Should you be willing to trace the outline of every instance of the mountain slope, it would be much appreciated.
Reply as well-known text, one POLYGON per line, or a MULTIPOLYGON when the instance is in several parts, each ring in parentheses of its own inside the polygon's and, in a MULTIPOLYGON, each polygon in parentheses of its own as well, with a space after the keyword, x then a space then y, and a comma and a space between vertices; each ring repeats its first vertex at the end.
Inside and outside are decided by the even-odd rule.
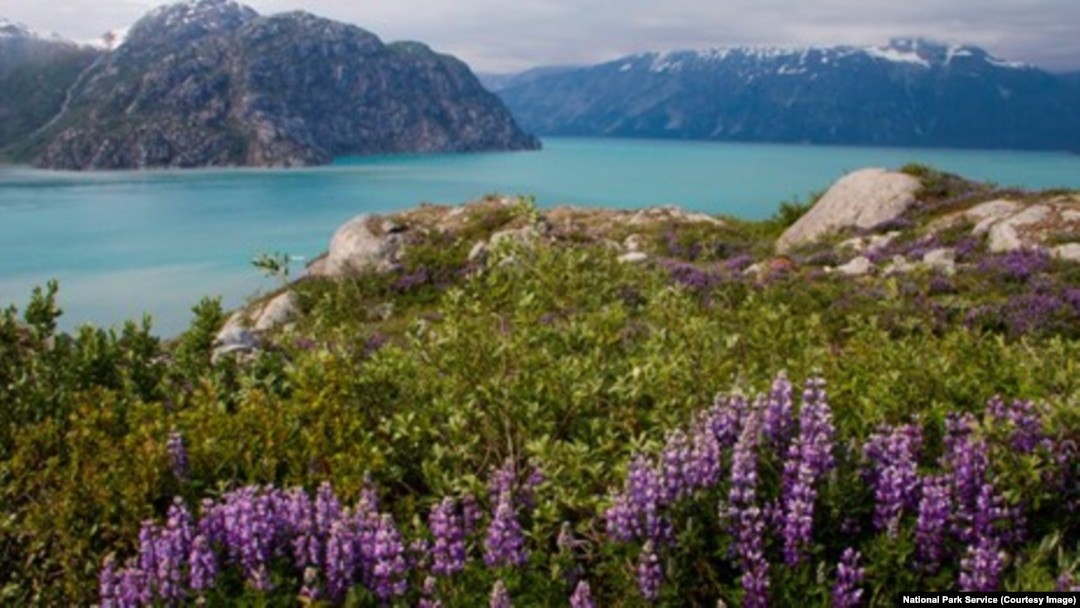
POLYGON ((0 121, 0 150, 7 144, 28 136, 58 113, 64 102, 68 89, 83 71, 100 56, 100 52, 58 38, 41 36, 25 26, 0 18, 0 121))
POLYGON ((849 144, 1010 148, 1073 149, 1080 145, 1080 101, 1074 89, 1058 77, 1031 67, 1002 61, 977 48, 939 45, 920 40, 896 40, 886 47, 861 48, 843 47, 799 49, 737 48, 641 54, 598 65, 510 80, 498 93, 524 127, 540 134, 657 137, 746 141, 774 141, 849 144))
POLYGON ((469 151, 536 148, 538 141, 520 131, 497 97, 483 89, 465 64, 415 43, 384 44, 374 35, 359 28, 299 12, 264 17, 232 0, 191 0, 153 10, 130 30, 124 43, 106 57, 76 90, 67 112, 30 147, 40 167, 72 169, 219 166, 292 166, 328 163, 337 155, 409 152, 469 151))

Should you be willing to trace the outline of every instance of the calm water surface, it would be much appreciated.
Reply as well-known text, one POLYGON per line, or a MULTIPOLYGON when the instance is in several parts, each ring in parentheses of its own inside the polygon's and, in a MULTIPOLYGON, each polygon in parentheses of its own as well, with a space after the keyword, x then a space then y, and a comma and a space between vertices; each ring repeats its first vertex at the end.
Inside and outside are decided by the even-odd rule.
POLYGON ((330 167, 294 170, 217 170, 85 173, 44 172, 17 166, 0 166, 0 306, 24 305, 32 287, 58 278, 65 330, 86 322, 107 326, 150 313, 159 334, 171 335, 187 327, 191 307, 204 295, 221 295, 228 306, 237 306, 253 293, 274 286, 251 267, 251 259, 260 252, 282 251, 307 259, 324 251, 335 228, 358 213, 395 211, 423 202, 460 203, 492 193, 535 195, 541 206, 568 204, 633 208, 674 203, 690 209, 755 219, 769 216, 781 201, 802 198, 826 187, 846 172, 867 166, 898 167, 909 162, 921 162, 977 179, 1026 188, 1080 187, 1080 156, 1054 153, 901 149, 553 138, 538 153, 414 156, 342 159, 330 167))

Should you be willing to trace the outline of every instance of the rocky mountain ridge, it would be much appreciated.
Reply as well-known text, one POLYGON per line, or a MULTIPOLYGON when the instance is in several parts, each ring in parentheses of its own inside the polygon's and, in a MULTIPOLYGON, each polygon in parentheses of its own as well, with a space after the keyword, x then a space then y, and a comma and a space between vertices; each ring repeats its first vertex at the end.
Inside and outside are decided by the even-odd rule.
POLYGON ((57 169, 109 169, 217 166, 300 166, 328 163, 338 155, 536 149, 540 142, 519 129, 498 98, 482 88, 466 64, 416 43, 386 44, 364 29, 301 12, 264 16, 232 0, 191 0, 154 9, 133 26, 113 52, 108 52, 70 84, 62 109, 32 139, 17 144, 20 154, 38 166, 57 169))
POLYGON ((691 139, 839 144, 1076 150, 1080 145, 1080 93, 1067 79, 1023 64, 1003 60, 975 46, 939 44, 921 39, 898 39, 879 47, 725 47, 695 51, 647 52, 576 69, 533 70, 514 76, 487 79, 525 128, 544 135, 660 137, 691 139))

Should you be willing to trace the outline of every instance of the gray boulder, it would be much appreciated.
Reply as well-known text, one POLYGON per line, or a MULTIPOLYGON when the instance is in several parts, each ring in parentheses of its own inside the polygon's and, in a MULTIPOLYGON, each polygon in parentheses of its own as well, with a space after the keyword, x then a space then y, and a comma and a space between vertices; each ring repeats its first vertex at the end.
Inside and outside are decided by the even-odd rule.
POLYGON ((267 331, 282 326, 295 318, 299 313, 299 303, 296 294, 290 290, 275 297, 265 304, 254 318, 253 328, 257 331, 267 331))
POLYGON ((836 268, 836 271, 847 276, 862 276, 870 273, 874 267, 872 262, 867 257, 859 256, 836 268))
POLYGON ((397 267, 404 245, 404 230, 396 225, 387 225, 378 216, 360 215, 341 226, 333 236, 325 262, 318 268, 313 267, 311 272, 331 277, 340 277, 355 272, 371 269, 381 272, 390 271, 397 267))
POLYGON ((215 338, 211 358, 212 363, 216 364, 227 356, 239 356, 253 354, 259 347, 259 340, 250 330, 231 319, 215 338))
POLYGON ((837 181, 811 209, 783 233, 776 245, 778 254, 786 254, 799 245, 812 242, 831 232, 846 227, 869 228, 898 217, 914 204, 916 194, 921 187, 921 182, 916 178, 906 174, 878 169, 865 169, 851 173, 837 181))
POLYGON ((924 254, 922 261, 928 267, 939 271, 951 277, 956 271, 956 251, 952 248, 937 248, 924 254))

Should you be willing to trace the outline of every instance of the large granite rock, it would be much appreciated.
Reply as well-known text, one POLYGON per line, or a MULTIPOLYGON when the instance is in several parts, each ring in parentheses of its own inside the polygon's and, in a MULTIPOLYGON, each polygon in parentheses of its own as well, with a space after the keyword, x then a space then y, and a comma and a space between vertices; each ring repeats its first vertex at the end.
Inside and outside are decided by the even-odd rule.
POLYGON ((845 227, 869 228, 898 217, 914 204, 916 194, 921 187, 921 182, 916 178, 906 174, 871 168, 854 172, 837 181, 816 204, 781 236, 776 245, 778 253, 785 254, 797 246, 814 241, 829 233, 845 227))
POLYGON ((329 163, 335 156, 413 152, 455 152, 538 148, 538 140, 522 132, 497 97, 485 90, 465 64, 417 43, 385 44, 366 30, 299 12, 264 17, 232 0, 191 0, 154 10, 136 24, 124 44, 104 58, 72 88, 66 112, 42 134, 36 165, 56 169, 102 169, 215 166, 295 166, 329 163))
POLYGON ((332 237, 326 258, 317 266, 312 268, 312 274, 324 276, 339 277, 371 269, 381 272, 386 272, 396 268, 405 245, 404 235, 405 231, 404 226, 377 216, 364 214, 356 217, 339 227, 332 237))

